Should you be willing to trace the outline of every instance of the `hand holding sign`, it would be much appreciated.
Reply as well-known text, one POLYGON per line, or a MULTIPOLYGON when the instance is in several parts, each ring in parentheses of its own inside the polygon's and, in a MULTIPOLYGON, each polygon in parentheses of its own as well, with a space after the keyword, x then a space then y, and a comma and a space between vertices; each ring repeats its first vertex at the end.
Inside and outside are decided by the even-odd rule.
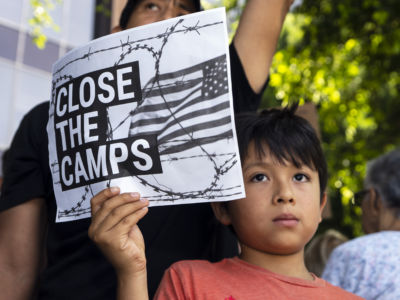
POLYGON ((142 234, 137 224, 140 219, 148 213, 148 206, 149 202, 145 199, 140 199, 139 193, 130 193, 120 194, 119 188, 112 187, 102 191, 92 198, 91 202, 92 216, 92 221, 89 230, 89 236, 97 245, 115 268, 119 275, 128 277, 146 272, 146 259, 144 249, 144 242, 142 234))

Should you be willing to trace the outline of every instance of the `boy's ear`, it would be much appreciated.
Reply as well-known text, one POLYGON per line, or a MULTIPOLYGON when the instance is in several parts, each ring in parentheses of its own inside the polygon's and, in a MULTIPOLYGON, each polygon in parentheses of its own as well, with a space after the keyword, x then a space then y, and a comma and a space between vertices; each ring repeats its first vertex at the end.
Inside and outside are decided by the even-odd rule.
POLYGON ((118 25, 114 27, 113 27, 111 31, 111 33, 114 33, 122 31, 122 28, 118 25))
POLYGON ((228 210, 228 203, 226 202, 212 202, 211 204, 214 214, 218 221, 224 225, 231 225, 231 219, 228 210))
POLYGON ((322 220, 322 214, 323 210, 327 203, 327 194, 328 193, 324 192, 320 201, 320 223, 322 220))

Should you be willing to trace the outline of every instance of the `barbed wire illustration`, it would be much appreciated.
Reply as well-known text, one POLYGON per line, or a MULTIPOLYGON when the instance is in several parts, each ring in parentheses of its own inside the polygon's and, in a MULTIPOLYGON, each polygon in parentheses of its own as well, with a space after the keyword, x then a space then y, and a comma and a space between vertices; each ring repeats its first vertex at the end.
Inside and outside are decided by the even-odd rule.
MULTIPOLYGON (((165 32, 151 37, 135 40, 130 41, 128 37, 126 42, 119 41, 122 43, 119 45, 113 46, 106 48, 93 51, 89 48, 88 52, 80 57, 74 59, 66 63, 59 68, 53 72, 53 75, 57 75, 68 66, 82 60, 89 60, 91 56, 104 52, 108 52, 112 50, 121 49, 123 50, 124 47, 128 47, 134 44, 150 41, 156 39, 162 39, 166 36, 170 36, 172 32, 168 32, 168 27, 165 32)), ((176 34, 193 32, 197 32, 199 35, 199 30, 208 27, 212 27, 212 26, 224 24, 222 21, 219 21, 212 23, 201 25, 199 25, 199 21, 193 26, 189 26, 179 30, 176 30, 172 33, 176 34)), ((185 20, 179 19, 177 23, 181 23, 185 20)), ((127 54, 122 53, 120 57, 125 57, 127 54)), ((115 63, 121 62, 123 60, 119 60, 115 63)))

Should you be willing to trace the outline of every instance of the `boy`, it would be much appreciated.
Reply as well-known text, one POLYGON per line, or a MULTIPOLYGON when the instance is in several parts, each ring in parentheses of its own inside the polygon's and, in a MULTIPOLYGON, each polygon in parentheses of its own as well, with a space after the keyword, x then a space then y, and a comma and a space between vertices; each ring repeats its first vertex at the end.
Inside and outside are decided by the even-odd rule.
MULTIPOLYGON (((246 193, 246 198, 234 201, 212 203, 213 210, 217 218, 222 224, 231 226, 238 238, 241 250, 239 257, 225 259, 217 263, 199 260, 193 261, 183 261, 173 264, 166 272, 154 299, 335 299, 362 299, 332 285, 308 272, 304 262, 304 246, 313 236, 321 220, 321 213, 326 201, 327 168, 323 153, 317 136, 309 123, 295 114, 296 106, 280 110, 274 109, 259 115, 252 113, 244 114, 236 116, 236 125, 246 193)), ((92 199, 92 223, 89 229, 89 235, 98 245, 111 262, 117 271, 119 283, 118 299, 147 299, 146 288, 146 258, 144 254, 144 243, 137 222, 146 215, 148 202, 136 193, 118 195, 118 189, 112 188, 100 193, 92 199)))
MULTIPOLYGON (((32 298, 33 291, 38 290, 38 300, 84 299, 111 299, 115 296, 116 279, 112 268, 86 234, 91 220, 82 219, 64 223, 55 223, 57 209, 48 159, 48 144, 46 126, 48 119, 48 102, 39 105, 26 115, 15 136, 10 149, 0 202, 0 291, 0 299, 11 299, 15 300, 32 298), (44 252, 47 256, 47 264, 43 268, 44 252)), ((230 241, 225 244, 235 244, 235 240, 224 232, 216 230, 210 205, 181 205, 183 206, 154 208, 140 224, 147 245, 146 254, 149 258, 148 269, 150 294, 155 290, 164 271, 171 263, 181 259, 205 258, 213 260, 231 255, 237 250, 213 245, 212 240, 222 241, 221 236, 230 241)), ((268 72, 282 24, 292 0, 249 0, 242 14, 239 26, 231 47, 231 64, 234 105, 235 112, 256 110, 268 77, 268 72)), ((120 26, 113 31, 122 30, 170 18, 200 10, 200 0, 128 0, 120 20, 120 26)))

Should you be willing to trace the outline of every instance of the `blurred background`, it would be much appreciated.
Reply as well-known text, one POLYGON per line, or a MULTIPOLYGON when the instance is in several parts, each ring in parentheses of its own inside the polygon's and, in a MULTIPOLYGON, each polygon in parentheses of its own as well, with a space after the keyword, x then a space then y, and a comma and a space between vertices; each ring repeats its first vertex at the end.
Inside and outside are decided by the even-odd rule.
MULTIPOLYGON (((328 191, 330 204, 319 232, 334 228, 351 238, 362 235, 360 220, 360 208, 352 204, 353 194, 361 188, 367 161, 398 146, 400 141, 400 2, 396 0, 296 0, 286 20, 271 71, 270 84, 263 97, 262 107, 283 106, 296 100, 311 107, 311 118, 316 122, 327 158, 330 176, 328 191)), ((71 49, 110 32, 110 28, 118 23, 118 15, 127 0, 0 0, 0 88, 2 92, 0 115, 0 153, 7 149, 22 117, 38 103, 49 99, 51 86, 51 67, 53 63, 71 49)), ((223 5, 227 8, 230 35, 235 31, 244 0, 210 0, 201 2, 206 9, 223 5)))

